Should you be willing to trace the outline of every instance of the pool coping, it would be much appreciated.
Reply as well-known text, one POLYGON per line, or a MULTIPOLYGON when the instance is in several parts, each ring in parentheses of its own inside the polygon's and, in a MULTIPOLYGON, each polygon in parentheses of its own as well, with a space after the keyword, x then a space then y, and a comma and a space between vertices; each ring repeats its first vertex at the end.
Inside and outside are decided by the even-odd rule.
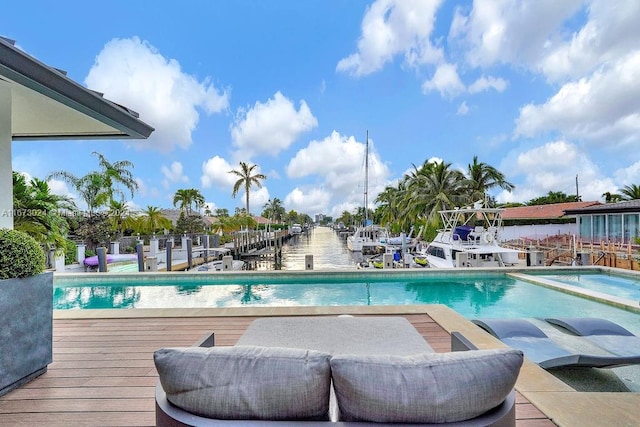
MULTIPOLYGON (((426 314, 449 333, 456 331, 461 333, 480 349, 501 348, 507 346, 450 308, 444 305, 431 304, 429 305, 298 307, 240 307, 218 308, 134 309, 54 310, 54 319, 140 318, 150 317, 197 317, 242 316, 256 317, 277 316, 329 315, 349 314, 360 315, 426 314)), ((640 415, 640 393, 578 392, 526 358, 516 384, 516 388, 525 398, 559 426, 596 425, 635 425, 640 415)))

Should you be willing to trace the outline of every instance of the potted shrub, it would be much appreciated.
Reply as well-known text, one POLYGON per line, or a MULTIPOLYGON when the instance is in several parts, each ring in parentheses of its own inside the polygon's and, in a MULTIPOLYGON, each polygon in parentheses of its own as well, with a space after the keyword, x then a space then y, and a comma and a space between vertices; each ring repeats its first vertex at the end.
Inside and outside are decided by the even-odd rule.
POLYGON ((53 272, 43 273, 45 265, 45 257, 44 252, 36 240, 25 233, 16 230, 0 229, 0 396, 46 372, 48 364, 52 362, 52 318, 53 272))

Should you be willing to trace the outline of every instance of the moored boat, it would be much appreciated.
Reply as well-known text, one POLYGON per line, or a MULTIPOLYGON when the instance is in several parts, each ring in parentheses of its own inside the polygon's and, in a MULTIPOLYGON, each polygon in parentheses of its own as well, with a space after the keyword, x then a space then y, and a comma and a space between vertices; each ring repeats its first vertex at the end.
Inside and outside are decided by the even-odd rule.
POLYGON ((484 267, 503 267, 518 264, 518 250, 505 247, 500 245, 498 232, 502 225, 502 215, 503 209, 495 208, 483 208, 469 207, 459 209, 439 211, 441 216, 444 227, 438 231, 437 236, 422 252, 417 254, 418 257, 424 257, 429 266, 435 268, 484 267))

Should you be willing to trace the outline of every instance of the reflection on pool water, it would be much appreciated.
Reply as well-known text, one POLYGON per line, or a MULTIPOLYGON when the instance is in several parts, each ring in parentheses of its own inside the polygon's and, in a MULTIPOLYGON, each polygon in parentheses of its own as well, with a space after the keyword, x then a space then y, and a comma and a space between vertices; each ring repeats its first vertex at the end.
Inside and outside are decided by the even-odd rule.
POLYGON ((452 272, 436 274, 427 273, 397 274, 376 272, 367 274, 323 274, 319 273, 297 274, 190 274, 186 273, 150 275, 144 274, 99 276, 89 275, 83 280, 77 275, 65 275, 54 280, 54 309, 229 307, 260 306, 315 306, 445 304, 467 318, 486 317, 516 318, 521 317, 593 316, 606 318, 618 323, 635 333, 640 335, 640 315, 604 304, 556 291, 498 273, 457 274, 452 272))

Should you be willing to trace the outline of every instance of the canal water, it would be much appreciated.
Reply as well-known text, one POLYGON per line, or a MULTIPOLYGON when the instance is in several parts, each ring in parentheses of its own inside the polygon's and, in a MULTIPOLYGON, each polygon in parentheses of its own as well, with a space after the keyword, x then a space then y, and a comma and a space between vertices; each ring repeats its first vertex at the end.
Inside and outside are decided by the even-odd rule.
POLYGON ((272 257, 250 262, 251 269, 262 270, 272 270, 276 269, 287 270, 305 270, 305 255, 313 255, 313 270, 355 269, 358 262, 362 261, 362 254, 349 251, 346 245, 346 240, 338 235, 335 231, 328 227, 318 226, 291 238, 282 248, 282 259, 280 265, 276 264, 272 257))

